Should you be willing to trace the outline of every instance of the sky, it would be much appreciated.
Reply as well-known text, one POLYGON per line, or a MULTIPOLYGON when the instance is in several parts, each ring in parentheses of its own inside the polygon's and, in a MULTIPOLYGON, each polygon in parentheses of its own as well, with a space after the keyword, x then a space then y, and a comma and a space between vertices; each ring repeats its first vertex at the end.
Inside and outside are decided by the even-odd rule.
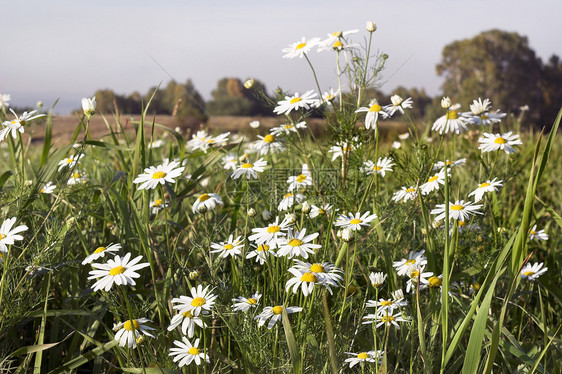
MULTIPOLYGON (((473 37, 481 32, 495 28, 528 36, 530 47, 545 61, 553 54, 562 55, 562 1, 554 0, 502 0, 470 0, 334 1, 330 0, 240 1, 182 1, 108 0, 86 1, 2 0, 3 49, 0 58, 0 93, 12 95, 11 103, 16 106, 33 105, 40 100, 49 108, 58 97, 55 114, 65 114, 80 107, 80 98, 92 95, 98 89, 108 88, 120 94, 143 93, 160 83, 167 84, 172 78, 180 82, 191 79, 198 91, 208 100, 219 79, 226 77, 254 77, 265 83, 270 92, 278 86, 289 92, 303 92, 316 87, 312 73, 304 59, 283 59, 281 50, 302 37, 325 37, 330 33, 341 30, 360 29, 359 33, 352 36, 354 42, 363 43, 368 35, 365 29, 366 20, 377 23, 372 50, 389 55, 382 79, 382 91, 389 93, 398 86, 424 88, 429 95, 439 95, 442 79, 434 72, 444 46, 454 41, 473 37)), ((337 87, 334 53, 326 52, 309 54, 323 88, 337 87)))

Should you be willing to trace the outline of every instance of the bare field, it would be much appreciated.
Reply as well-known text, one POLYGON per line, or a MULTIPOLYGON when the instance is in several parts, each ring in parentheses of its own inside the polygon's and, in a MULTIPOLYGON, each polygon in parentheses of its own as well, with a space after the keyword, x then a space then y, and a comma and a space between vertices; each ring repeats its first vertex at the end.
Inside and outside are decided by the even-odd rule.
MULTIPOLYGON (((200 129, 208 128, 212 131, 227 132, 241 132, 251 134, 257 131, 249 127, 250 122, 256 120, 260 121, 260 129, 269 129, 282 123, 281 119, 276 117, 216 116, 210 117, 206 123, 201 123, 196 120, 186 121, 181 121, 169 115, 158 115, 154 117, 147 116, 144 122, 150 125, 153 120, 157 124, 172 129, 178 127, 182 130, 182 134, 189 134, 200 129)), ((119 117, 95 115, 91 120, 89 130, 93 139, 101 140, 110 134, 108 126, 112 128, 114 132, 119 133, 123 131, 127 134, 133 134, 135 126, 140 120, 140 115, 120 115, 119 117)), ((58 145, 69 144, 81 120, 78 115, 68 115, 66 116, 53 116, 53 123, 52 142, 58 145)), ((392 136, 406 131, 406 125, 400 122, 388 121, 380 123, 382 136, 392 136)), ((32 143, 42 143, 44 139, 44 125, 35 126, 29 131, 32 143)), ((306 121, 315 133, 319 133, 326 125, 326 121, 322 119, 312 118, 306 121)), ((156 126, 154 131, 158 134, 164 130, 156 126)), ((79 137, 83 136, 85 130, 82 130, 79 137)))

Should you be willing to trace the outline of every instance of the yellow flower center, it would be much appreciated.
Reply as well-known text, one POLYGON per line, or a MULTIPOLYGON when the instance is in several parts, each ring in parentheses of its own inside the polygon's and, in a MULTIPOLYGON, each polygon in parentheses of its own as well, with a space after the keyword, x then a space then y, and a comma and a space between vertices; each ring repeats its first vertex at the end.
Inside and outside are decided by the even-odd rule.
POLYGON ((455 204, 450 207, 451 210, 460 211, 464 209, 464 206, 459 204, 455 204))
POLYGON ((383 169, 381 166, 374 166, 373 169, 375 171, 379 171, 383 169))
POLYGON ((261 252, 262 251, 268 251, 270 247, 268 247, 270 246, 266 244, 262 244, 257 247, 257 251, 261 252))
POLYGON ((162 200, 160 199, 158 199, 154 201, 153 206, 156 207, 160 207, 162 204, 162 200))
POLYGON ((300 43, 294 48, 297 50, 304 48, 306 45, 306 43, 302 42, 304 43, 300 43))
POLYGON ((395 318, 391 315, 384 315, 386 316, 382 316, 382 321, 385 322, 391 322, 395 320, 395 318))
POLYGON ((298 183, 301 183, 306 180, 307 176, 303 174, 299 174, 296 179, 298 183))
POLYGON ((283 310, 283 306, 275 306, 272 308, 272 312, 277 315, 281 314, 283 310))
POLYGON ((380 301, 381 306, 388 306, 393 304, 394 302, 391 300, 385 300, 381 302, 380 301))
POLYGON ((287 124, 283 126, 283 128, 288 130, 289 129, 293 128, 294 126, 291 124, 287 124))
POLYGON ((80 174, 78 173, 74 173, 73 176, 73 178, 77 179, 80 178, 80 174))
POLYGON ((193 318, 193 315, 191 311, 185 311, 187 312, 183 312, 182 315, 183 317, 188 318, 193 318))
POLYGON ((414 188, 409 188, 404 191, 410 193, 417 191, 416 190, 415 188, 414 188))
POLYGON ((436 175, 428 179, 428 182, 432 182, 436 181, 439 177, 440 176, 436 175))
POLYGON ((302 245, 303 243, 304 242, 298 239, 292 239, 289 241, 289 245, 293 247, 297 247, 302 245))
POLYGON ((411 265, 415 264, 416 260, 412 259, 408 259, 410 260, 407 260, 405 264, 407 265, 411 265))
POLYGON ((417 270, 413 270, 410 274, 410 278, 413 278, 418 277, 419 273, 417 270))
POLYGON ((122 266, 119 266, 112 268, 109 273, 109 275, 114 276, 124 273, 126 269, 122 266))
POLYGON ((67 164, 69 164, 73 162, 74 161, 70 158, 67 158, 66 161, 67 164))
POLYGON ((446 161, 447 166, 448 165, 451 165, 455 162, 451 161, 446 161))
POLYGON ((318 213, 323 215, 324 214, 327 212, 323 209, 319 209, 318 212, 318 213))
POLYGON ((0 240, 1 240, 7 237, 8 236, 2 233, 0 233, 0 240))
POLYGON ((290 100, 290 104, 295 104, 301 101, 303 99, 299 97, 296 97, 290 100))
POLYGON ((266 135, 263 139, 263 142, 266 143, 271 143, 275 141, 275 137, 276 136, 270 134, 266 135))
POLYGON ((310 271, 316 273, 323 273, 325 272, 325 268, 320 264, 316 264, 316 263, 310 267, 310 271))
POLYGON ((350 224, 359 224, 363 222, 361 219, 355 218, 351 220, 350 219, 350 224))
POLYGON ((100 253, 106 250, 108 248, 101 246, 97 248, 94 252, 95 253, 100 253))
POLYGON ((241 166, 241 167, 245 169, 248 168, 252 168, 253 166, 253 164, 251 163, 246 163, 241 166))
POLYGON ((499 144, 505 144, 507 142, 506 139, 502 138, 503 137, 499 137, 495 139, 494 142, 494 143, 499 144))
POLYGON ((210 139, 205 142, 209 143, 214 143, 215 141, 215 139, 210 139))
POLYGON ((459 219, 458 224, 459 227, 467 225, 466 224, 466 222, 464 221, 460 221, 459 219))
POLYGON ((482 188, 490 186, 490 183, 485 182, 481 184, 480 184, 479 188, 482 188))
POLYGON ((289 193, 285 195, 284 196, 283 198, 285 199, 290 197, 294 195, 291 193, 289 193))
POLYGON ((247 303, 251 305, 255 305, 257 304, 257 300, 253 298, 249 298, 247 301, 247 303))
POLYGON ((523 273, 525 276, 531 276, 535 274, 535 272, 531 271, 527 271, 523 273))
POLYGON ((375 104, 373 105, 369 108, 369 112, 379 112, 383 109, 382 108, 380 105, 376 104, 375 104))
POLYGON ((44 193, 45 191, 45 189, 41 189, 40 192, 40 193, 44 193))
POLYGON ((191 305, 195 307, 199 307, 205 304, 206 302, 207 301, 203 298, 201 297, 197 297, 192 300, 191 305))
POLYGON ((475 282, 472 286, 475 290, 479 290, 481 286, 480 284, 476 282, 476 284, 475 282))
POLYGON ((307 272, 301 276, 301 281, 306 282, 316 283, 317 281, 317 277, 313 274, 315 273, 307 272))
POLYGON ((166 173, 162 171, 158 171, 153 174, 152 179, 160 179, 165 177, 166 175, 166 173))
POLYGON ((268 233, 276 233, 280 231, 280 226, 272 225, 273 226, 269 226, 267 230, 268 233))
POLYGON ((343 47, 343 43, 342 45, 341 41, 337 40, 332 46, 333 50, 334 49, 342 48, 343 47))
POLYGON ((364 360, 369 358, 369 356, 366 352, 362 352, 358 354, 357 353, 357 358, 360 359, 364 360))
POLYGON ((532 230, 530 230, 530 234, 535 235, 537 234, 536 231, 532 230))
POLYGON ((137 320, 133 320, 131 324, 131 320, 129 320, 124 323, 123 328, 128 331, 137 330, 141 329, 140 328, 140 325, 138 321, 137 320))
POLYGON ((433 276, 428 279, 428 280, 430 287, 440 287, 442 284, 442 280, 439 278, 435 276, 433 276))
POLYGON ((205 193, 201 195, 198 199, 200 202, 208 200, 210 198, 209 194, 205 193))
POLYGON ((448 110, 446 117, 447 120, 455 120, 459 118, 457 111, 453 110, 449 111, 448 110))
POLYGON ((342 37, 343 33, 342 31, 337 31, 332 34, 333 37, 338 37, 336 38, 342 37))
POLYGON ((188 351, 189 354, 194 355, 199 355, 200 351, 200 350, 194 347, 191 347, 188 351))
POLYGON ((234 248, 235 247, 231 244, 228 244, 224 245, 223 249, 226 250, 230 250, 234 248))

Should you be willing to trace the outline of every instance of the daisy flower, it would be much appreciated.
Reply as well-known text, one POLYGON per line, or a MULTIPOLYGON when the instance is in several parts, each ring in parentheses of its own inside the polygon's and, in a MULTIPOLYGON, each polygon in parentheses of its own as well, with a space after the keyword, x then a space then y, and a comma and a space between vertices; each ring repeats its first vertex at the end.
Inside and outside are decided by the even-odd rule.
POLYGON ((370 215, 369 211, 365 212, 362 216, 360 212, 353 213, 349 213, 346 215, 340 214, 335 223, 333 224, 336 226, 349 229, 355 231, 359 230, 364 226, 370 226, 370 222, 376 219, 378 215, 374 214, 370 215))
POLYGON ((512 135, 512 131, 508 131, 510 132, 504 133, 500 137, 500 134, 495 134, 483 133, 483 137, 478 139, 478 142, 481 143, 478 148, 482 150, 482 153, 494 151, 498 150, 502 150, 509 154, 517 152, 513 147, 515 145, 522 145, 519 135, 512 135))
POLYGON ((385 110, 391 118, 391 115, 392 117, 397 110, 403 114, 404 114, 404 108, 412 108, 413 101, 410 97, 406 99, 405 100, 398 95, 394 95, 390 97, 391 101, 391 104, 385 106, 385 110))
POLYGON ((379 115, 384 119, 388 117, 388 114, 381 105, 379 105, 377 100, 373 99, 369 104, 369 107, 361 107, 354 112, 358 113, 363 112, 367 112, 365 120, 365 128, 368 130, 372 128, 375 129, 377 125, 378 121, 379 115))
POLYGON ((449 107, 446 114, 435 121, 432 127, 432 131, 439 131, 440 134, 447 133, 453 133, 460 134, 463 130, 467 130, 467 121, 465 117, 460 116, 457 110, 461 107, 458 103, 454 105, 449 107))
MULTIPOLYGON (((288 280, 286 284, 287 293, 292 286, 293 293, 296 293, 300 286, 304 296, 306 297, 311 294, 316 284, 323 284, 314 273, 310 272, 301 273, 300 271, 294 268, 287 269, 294 277, 288 280)), ((324 284, 327 288, 331 295, 333 293, 328 285, 324 284)))
POLYGON ((150 202, 150 206, 152 209, 152 214, 156 214, 160 211, 169 206, 169 203, 165 202, 161 199, 157 199, 155 200, 150 202))
POLYGON ((80 154, 78 155, 72 155, 69 157, 65 158, 58 163, 59 166, 58 171, 61 171, 64 167, 73 168, 84 155, 85 154, 80 154))
POLYGON ((406 284, 406 292, 410 292, 414 293, 417 289, 419 282, 419 290, 425 289, 429 286, 429 282, 427 278, 432 277, 434 273, 430 272, 423 272, 424 268, 422 265, 417 268, 409 268, 408 273, 409 278, 406 284))
POLYGON ((9 102, 11 99, 11 95, 9 94, 4 94, 0 93, 0 109, 4 109, 9 107, 10 106, 9 102))
POLYGON ((252 308, 256 308, 262 295, 257 292, 255 292, 250 298, 246 298, 241 296, 233 299, 231 300, 234 302, 233 307, 233 311, 241 311, 246 312, 250 309, 252 308))
POLYGON ((276 217, 275 221, 271 223, 266 227, 260 228, 255 228, 251 231, 255 233, 248 237, 249 240, 256 242, 257 245, 264 243, 268 244, 272 248, 276 248, 279 240, 285 237, 286 232, 289 228, 290 223, 287 217, 279 224, 279 217, 276 217))
POLYGON ((484 101, 480 98, 477 100, 473 100, 473 102, 470 106, 470 112, 463 113, 463 116, 469 121, 477 125, 491 125, 494 123, 498 123, 507 115, 504 113, 499 113, 499 109, 493 112, 490 112, 491 103, 489 99, 484 99, 484 101))
POLYGON ((96 269, 89 272, 90 276, 88 279, 96 279, 102 277, 93 284, 93 292, 103 289, 108 292, 114 283, 118 285, 136 285, 136 282, 132 279, 141 277, 136 271, 149 266, 149 263, 139 263, 143 257, 140 255, 129 262, 132 253, 128 253, 123 257, 116 255, 113 259, 109 259, 106 264, 102 264, 92 263, 92 267, 96 269))
POLYGON ((343 280, 341 275, 343 271, 334 265, 330 263, 326 262, 322 263, 313 263, 313 264, 305 262, 295 259, 292 268, 297 270, 302 274, 306 273, 310 273, 314 274, 317 278, 319 282, 324 283, 338 287, 343 280))
POLYGON ((176 340, 174 342, 175 347, 171 348, 169 356, 174 356, 173 361, 178 362, 178 366, 182 367, 186 365, 190 365, 194 361, 196 365, 200 365, 203 361, 209 363, 209 357, 203 352, 198 348, 199 343, 200 339, 196 339, 193 346, 186 337, 182 337, 182 341, 176 340))
POLYGON ((373 161, 369 160, 364 162, 363 167, 359 170, 367 174, 367 175, 371 175, 376 173, 381 175, 383 178, 386 174, 386 172, 393 172, 392 168, 394 165, 393 161, 390 157, 378 158, 376 166, 373 161))
POLYGON ((391 326, 397 327, 395 328, 400 329, 398 322, 407 322, 411 321, 407 318, 404 318, 400 312, 395 313, 397 314, 392 314, 388 313, 384 314, 370 314, 366 315, 363 319, 367 321, 362 323, 365 324, 375 323, 377 328, 383 325, 390 327, 391 326))
POLYGON ((154 189, 160 184, 164 185, 166 182, 171 183, 175 183, 175 179, 181 175, 185 168, 186 167, 179 167, 179 162, 173 161, 169 163, 166 160, 163 164, 156 167, 152 166, 144 169, 144 173, 140 174, 132 183, 139 184, 140 182, 139 190, 144 189, 154 189))
POLYGON ((479 185, 475 190, 471 192, 468 196, 474 196, 474 203, 478 202, 482 200, 485 193, 498 191, 498 187, 502 187, 502 181, 497 181, 495 177, 493 180, 487 180, 487 181, 480 184, 479 185))
POLYGON ((417 188, 416 186, 412 186, 410 187, 401 187, 401 190, 397 191, 393 194, 392 200, 395 202, 406 202, 409 200, 414 200, 417 196, 417 188))
POLYGON ((97 103, 94 95, 92 98, 82 98, 81 103, 84 114, 88 116, 89 117, 93 116, 95 113, 97 103))
POLYGON ((302 171, 299 175, 295 176, 290 176, 287 180, 288 185, 289 183, 288 191, 293 191, 300 188, 307 188, 308 186, 312 186, 312 177, 307 164, 302 164, 302 171))
POLYGON ((256 179, 258 178, 257 173, 263 173, 264 169, 268 162, 261 158, 253 164, 249 160, 245 163, 238 166, 234 171, 231 176, 233 179, 237 179, 244 175, 248 179, 252 178, 256 179))
POLYGON ((23 236, 19 235, 19 233, 29 230, 26 225, 20 225, 12 228, 16 221, 16 217, 12 217, 4 221, 0 227, 0 252, 8 253, 8 245, 13 245, 16 240, 23 240, 23 236))
POLYGON ((320 39, 318 37, 310 39, 307 41, 305 37, 302 37, 301 40, 290 44, 289 47, 283 49, 282 52, 285 53, 282 58, 287 58, 291 59, 297 57, 302 58, 306 54, 319 43, 320 39))
POLYGON ((439 190, 440 184, 444 185, 445 181, 445 173, 444 168, 437 173, 428 179, 428 181, 420 186, 421 191, 422 195, 426 195, 432 192, 432 191, 439 190))
POLYGON ((449 169, 450 168, 464 165, 466 162, 466 160, 467 159, 463 158, 458 160, 453 161, 447 160, 445 162, 441 161, 436 162, 433 167, 434 171, 445 167, 445 163, 449 169))
POLYGON ((221 134, 216 137, 211 137, 205 130, 199 130, 196 134, 192 135, 192 139, 187 142, 187 146, 189 150, 193 151, 199 149, 206 153, 210 146, 221 146, 225 144, 228 140, 229 132, 221 134))
POLYGON ((536 231, 537 227, 535 224, 529 232, 529 236, 531 240, 534 239, 536 239, 540 241, 543 240, 548 240, 549 238, 549 236, 544 232, 546 231, 542 230, 536 231))
POLYGON ((521 270, 521 278, 523 279, 527 279, 530 281, 534 281, 548 270, 548 268, 542 268, 544 264, 542 261, 539 265, 539 263, 535 263, 532 265, 528 262, 521 270))
POLYGON ((287 314, 290 314, 303 311, 301 307, 285 307, 281 305, 270 307, 265 307, 263 311, 258 315, 253 318, 258 320, 258 326, 261 327, 266 323, 268 319, 270 319, 268 325, 267 323, 267 328, 270 329, 280 320, 282 316, 283 310, 285 310, 287 314))
POLYGON ((164 140, 160 139, 156 139, 158 140, 154 140, 147 145, 149 149, 154 149, 162 147, 165 143, 164 140))
POLYGON ((330 91, 327 91, 322 94, 322 103, 324 103, 329 106, 332 106, 332 103, 340 93, 341 90, 339 89, 335 91, 331 88, 330 87, 330 91))
POLYGON ((2 123, 3 128, 0 131, 0 141, 4 140, 10 132, 14 140, 17 136, 17 132, 24 133, 24 127, 26 123, 32 120, 45 116, 44 114, 40 114, 33 116, 37 111, 25 112, 19 117, 10 107, 10 110, 15 117, 12 121, 6 121, 2 123))
POLYGON ((357 137, 353 137, 353 138, 350 142, 346 141, 342 142, 337 142, 335 146, 331 146, 330 150, 328 152, 333 154, 332 157, 332 161, 334 161, 338 158, 343 156, 343 153, 348 154, 356 149, 361 146, 361 142, 360 144, 357 137))
POLYGON ((202 311, 210 312, 214 305, 217 295, 213 295, 209 289, 209 285, 203 289, 202 285, 198 285, 197 288, 193 287, 191 289, 191 297, 185 296, 181 296, 178 298, 173 298, 171 302, 174 304, 173 308, 179 310, 180 314, 189 311, 195 316, 199 316, 202 311))
POLYGON ((276 135, 268 134, 269 135, 262 136, 258 135, 259 140, 253 143, 253 148, 257 151, 259 155, 264 155, 278 153, 285 151, 285 146, 279 141, 277 139, 276 135))
POLYGON ((302 121, 296 124, 288 123, 272 128, 270 131, 271 134, 276 136, 283 135, 288 135, 292 133, 296 133, 298 129, 303 129, 307 127, 306 122, 302 121))
POLYGON ((306 259, 308 258, 308 254, 315 254, 314 250, 323 247, 319 244, 310 243, 320 234, 315 233, 306 236, 306 228, 304 228, 300 231, 289 229, 287 237, 280 240, 278 244, 279 248, 277 252, 277 256, 289 256, 289 258, 296 256, 301 256, 306 259))
POLYGON ((199 316, 195 316, 189 311, 184 312, 176 314, 172 319, 170 325, 166 330, 171 331, 181 324, 181 329, 182 333, 190 338, 194 336, 195 327, 196 325, 203 329, 207 327, 207 326, 199 316))
POLYGON ((357 28, 353 30, 341 31, 337 31, 328 35, 327 38, 319 42, 319 46, 318 51, 319 52, 330 49, 338 48, 339 44, 334 45, 339 41, 341 45, 342 38, 344 38, 359 31, 357 28))
POLYGON ((267 259, 267 256, 270 255, 275 257, 276 253, 270 250, 270 246, 267 244, 261 244, 256 246, 252 245, 256 249, 252 251, 251 251, 246 255, 246 259, 250 259, 255 257, 255 261, 260 263, 260 265, 263 265, 267 259))
POLYGON ((105 257, 106 253, 110 253, 113 255, 122 248, 121 244, 117 243, 116 244, 110 243, 109 245, 105 246, 101 246, 95 249, 93 253, 88 256, 83 260, 82 265, 84 265, 92 262, 93 261, 97 260, 98 258, 105 257))
POLYGON ((298 204, 304 201, 306 198, 305 196, 301 194, 287 193, 287 194, 283 196, 283 198, 280 203, 279 202, 278 209, 279 211, 283 211, 287 210, 296 204, 294 203, 298 204))
POLYGON ((388 299, 380 298, 379 301, 370 300, 364 305, 367 307, 371 307, 376 308, 377 314, 393 314, 394 310, 403 307, 407 306, 407 301, 402 297, 398 298, 388 299))
POLYGON ((235 257, 241 254, 241 250, 240 249, 244 247, 244 243, 240 236, 235 238, 231 234, 226 242, 215 243, 211 243, 211 248, 215 248, 209 253, 220 253, 219 258, 227 258, 228 256, 235 257))
POLYGON ((126 346, 130 348, 136 348, 138 340, 145 336, 154 337, 149 331, 155 329, 144 324, 147 322, 151 322, 151 320, 144 318, 138 318, 140 319, 129 320, 120 323, 114 328, 119 330, 115 335, 114 340, 118 341, 120 346, 122 347, 126 346))
POLYGON ((87 182, 88 179, 87 178, 86 174, 82 171, 75 171, 70 177, 67 182, 67 185, 74 185, 87 182))
POLYGON ((379 272, 375 273, 371 272, 369 276, 369 278, 371 285, 375 288, 381 287, 387 277, 387 274, 382 273, 384 272, 379 272))
POLYGON ((222 159, 223 164, 223 168, 227 170, 235 170, 238 162, 238 160, 237 156, 233 153, 230 153, 225 156, 222 159))
POLYGON ((428 283, 428 286, 431 288, 440 288, 438 289, 442 290, 442 279, 443 275, 442 274, 438 276, 434 275, 430 277, 427 279, 428 283))
POLYGON ((399 276, 407 275, 411 269, 416 269, 420 267, 424 267, 427 263, 427 258, 424 256, 425 250, 423 250, 418 252, 410 251, 407 259, 401 259, 403 260, 393 262, 393 266, 396 270, 399 276))
MULTIPOLYGON (((449 202, 449 219, 452 219, 466 221, 471 215, 478 214, 484 214, 478 211, 482 206, 481 204, 477 204, 470 202, 466 202, 463 200, 458 200, 454 202, 456 203, 449 202)), ((430 214, 437 214, 436 220, 439 221, 445 218, 445 204, 437 204, 435 209, 430 212, 430 214)))
POLYGON ((45 184, 41 190, 40 189, 39 193, 44 194, 52 194, 56 188, 56 185, 49 181, 49 182, 45 184))
POLYGON ((331 204, 325 204, 322 206, 311 205, 311 210, 309 214, 310 218, 315 218, 319 216, 323 216, 326 215, 332 211, 333 207, 331 204))
POLYGON ((308 90, 310 91, 305 92, 302 96, 297 93, 292 96, 285 96, 285 100, 278 101, 278 106, 274 109, 274 113, 279 115, 284 114, 289 114, 292 110, 307 109, 313 108, 317 106, 317 100, 314 98, 318 95, 312 90, 308 90))
POLYGON ((345 352, 346 354, 353 355, 353 357, 348 358, 343 362, 348 363, 350 368, 360 363, 362 365, 366 362, 372 363, 378 361, 379 361, 379 364, 382 364, 381 357, 383 356, 384 352, 380 350, 376 351, 372 350, 372 351, 356 353, 349 352, 345 352))
POLYGON ((218 205, 223 205, 223 201, 219 195, 214 193, 203 193, 197 198, 192 207, 192 212, 195 214, 203 213, 214 209, 218 205))

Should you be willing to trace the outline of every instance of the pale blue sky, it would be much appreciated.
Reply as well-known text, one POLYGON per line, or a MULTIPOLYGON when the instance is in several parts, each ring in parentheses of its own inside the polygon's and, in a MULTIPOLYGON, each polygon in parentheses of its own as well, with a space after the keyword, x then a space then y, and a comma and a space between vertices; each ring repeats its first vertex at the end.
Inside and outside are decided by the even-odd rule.
MULTIPOLYGON (((509 1, 489 0, 460 1, 456 0, 350 1, 315 0, 307 1, 157 1, 67 1, 18 0, 2 2, 3 52, 0 61, 0 93, 11 93, 13 105, 33 105, 40 99, 48 106, 61 97, 57 112, 64 113, 79 107, 81 98, 92 94, 97 88, 110 88, 125 95, 136 90, 145 93, 149 87, 170 81, 168 75, 150 58, 149 53, 180 83, 190 77, 199 91, 207 99, 220 78, 227 76, 259 78, 271 90, 278 86, 293 92, 316 88, 313 79, 304 59, 283 60, 281 50, 301 37, 322 37, 337 30, 360 29, 353 39, 360 43, 366 35, 364 22, 371 20, 377 23, 374 43, 375 49, 390 55, 384 74, 384 92, 390 92, 398 86, 425 88, 429 94, 436 95, 440 92, 441 79, 435 74, 435 66, 440 60, 442 48, 452 41, 471 37, 482 31, 497 28, 527 36, 531 46, 544 61, 552 54, 562 55, 562 0, 509 1)), ((337 86, 333 55, 329 52, 311 55, 323 87, 337 86)))

